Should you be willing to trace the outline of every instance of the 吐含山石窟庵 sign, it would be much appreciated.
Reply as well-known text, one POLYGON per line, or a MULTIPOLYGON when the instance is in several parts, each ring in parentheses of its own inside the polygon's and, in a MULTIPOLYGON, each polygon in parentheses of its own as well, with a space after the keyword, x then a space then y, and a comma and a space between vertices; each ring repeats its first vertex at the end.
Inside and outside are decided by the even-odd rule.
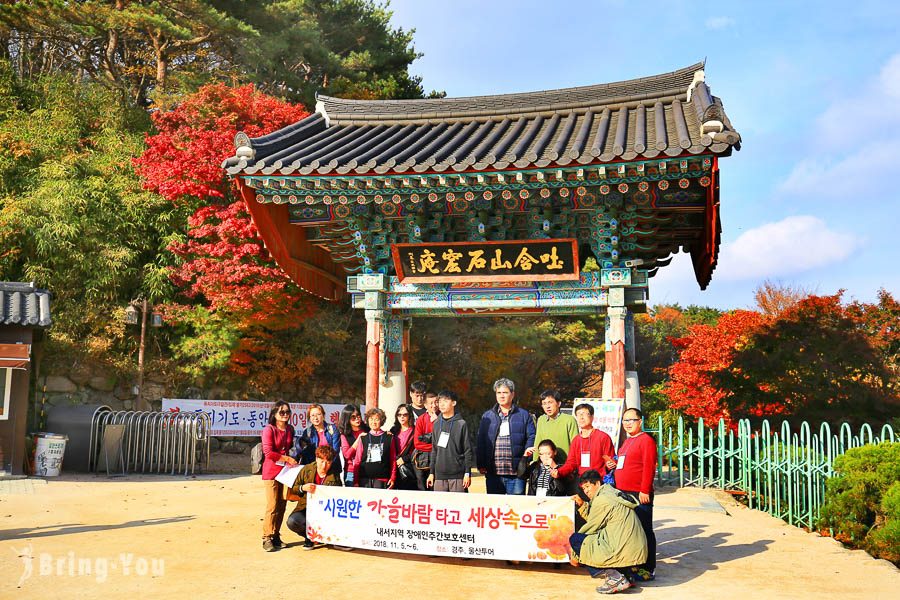
POLYGON ((470 242, 442 242, 392 245, 392 252, 396 273, 401 282, 434 283, 509 281, 578 280, 580 275, 577 243, 576 239, 540 239, 528 240, 470 242))

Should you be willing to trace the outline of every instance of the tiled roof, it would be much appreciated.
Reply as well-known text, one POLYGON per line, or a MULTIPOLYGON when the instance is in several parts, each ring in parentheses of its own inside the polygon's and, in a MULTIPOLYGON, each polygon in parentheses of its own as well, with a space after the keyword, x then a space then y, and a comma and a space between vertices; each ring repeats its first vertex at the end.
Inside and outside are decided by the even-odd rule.
POLYGON ((51 295, 49 291, 35 288, 33 283, 0 282, 0 325, 16 325, 46 327, 51 324, 50 303, 51 295))
POLYGON ((236 154, 222 164, 230 175, 259 174, 337 175, 372 173, 434 172, 541 167, 572 164, 587 164, 704 153, 727 154, 741 143, 739 134, 732 128, 719 99, 712 96, 704 78, 702 62, 674 72, 621 82, 540 92, 461 98, 373 101, 349 100, 320 96, 314 114, 293 125, 256 139, 239 132, 235 140, 236 154))

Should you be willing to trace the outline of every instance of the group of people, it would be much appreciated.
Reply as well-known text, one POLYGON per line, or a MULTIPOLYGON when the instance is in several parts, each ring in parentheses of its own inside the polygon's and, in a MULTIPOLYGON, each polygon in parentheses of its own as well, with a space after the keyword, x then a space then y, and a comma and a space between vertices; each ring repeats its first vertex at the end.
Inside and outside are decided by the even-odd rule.
MULTIPOLYGON (((514 382, 503 377, 493 384, 497 404, 483 413, 473 444, 466 421, 456 412, 458 397, 453 391, 430 392, 422 381, 410 385, 410 403, 398 406, 391 431, 385 431, 386 413, 375 407, 363 416, 355 405, 344 406, 336 425, 326 422, 324 407, 313 403, 308 410, 308 426, 297 434, 290 425, 291 408, 286 402, 275 402, 262 437, 264 460, 262 474, 267 498, 262 547, 269 552, 284 546, 279 533, 288 499, 298 501, 287 521, 288 528, 305 538, 306 497, 318 484, 429 491, 468 492, 473 464, 484 477, 488 494, 526 494, 540 496, 572 496, 577 508, 575 533, 571 536, 572 563, 586 567, 594 578, 607 578, 597 591, 612 594, 654 577, 656 541, 652 530, 653 488, 657 452, 654 439, 642 429, 642 411, 631 407, 623 413, 622 424, 626 437, 617 450, 608 434, 593 427, 594 409, 588 402, 575 406, 574 416, 561 413, 561 394, 549 389, 540 395, 542 415, 537 418, 516 403, 514 382), (292 487, 283 486, 274 478, 283 465, 305 464, 292 487)), ((315 545, 306 539, 304 549, 315 545)))

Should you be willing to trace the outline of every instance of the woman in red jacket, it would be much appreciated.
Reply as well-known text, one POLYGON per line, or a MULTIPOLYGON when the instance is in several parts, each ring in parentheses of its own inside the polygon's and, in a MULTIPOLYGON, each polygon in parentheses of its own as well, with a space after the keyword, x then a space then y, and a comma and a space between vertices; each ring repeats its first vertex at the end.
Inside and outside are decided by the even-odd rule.
POLYGON ((291 413, 290 405, 284 401, 277 401, 270 411, 268 424, 262 431, 261 438, 264 457, 262 469, 262 479, 266 496, 266 506, 263 523, 263 549, 268 552, 276 551, 284 546, 280 537, 280 531, 286 507, 283 485, 275 479, 284 464, 296 465, 298 461, 287 455, 293 443, 294 429, 290 423, 291 413))
POLYGON ((413 455, 413 461, 417 482, 417 486, 420 491, 431 491, 426 482, 431 471, 427 463, 433 448, 431 441, 434 423, 437 418, 437 393, 427 392, 425 402, 426 413, 416 419, 413 442, 415 451, 413 455))

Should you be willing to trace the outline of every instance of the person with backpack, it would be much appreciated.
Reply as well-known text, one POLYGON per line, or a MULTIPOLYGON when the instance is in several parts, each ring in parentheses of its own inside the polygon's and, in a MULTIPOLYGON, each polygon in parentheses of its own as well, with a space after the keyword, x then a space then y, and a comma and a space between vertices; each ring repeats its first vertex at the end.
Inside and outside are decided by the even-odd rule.
POLYGON ((291 413, 290 405, 284 401, 277 401, 270 410, 268 424, 264 427, 261 436, 264 459, 262 467, 262 480, 266 497, 266 506, 263 522, 263 549, 269 553, 285 547, 279 535, 286 507, 286 502, 283 485, 274 479, 280 472, 283 465, 296 465, 297 461, 288 454, 293 444, 294 428, 290 423, 291 413))
MULTIPOLYGON (((325 446, 331 447, 336 453, 340 451, 341 445, 340 433, 336 425, 326 422, 324 407, 320 404, 314 403, 307 408, 307 420, 309 424, 295 439, 291 455, 298 459, 301 464, 306 465, 315 462, 315 452, 318 447, 325 446)), ((331 466, 331 473, 341 479, 341 466, 340 461, 332 461, 331 466)))

